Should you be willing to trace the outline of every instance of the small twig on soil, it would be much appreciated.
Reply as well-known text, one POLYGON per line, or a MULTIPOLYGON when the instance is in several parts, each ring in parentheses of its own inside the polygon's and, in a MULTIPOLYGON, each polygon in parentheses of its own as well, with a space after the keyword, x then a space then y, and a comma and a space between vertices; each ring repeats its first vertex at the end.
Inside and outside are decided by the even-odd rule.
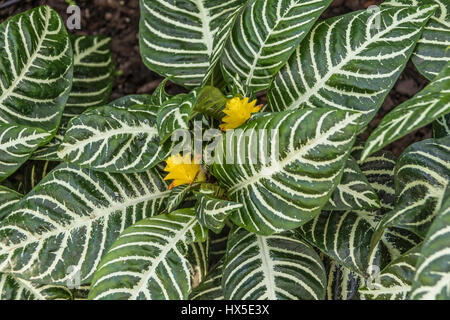
POLYGON ((2 4, 0 4, 0 9, 4 9, 5 8, 21 1, 22 0, 9 0, 2 4))
POLYGON ((162 79, 158 79, 151 82, 147 83, 139 88, 137 92, 137 93, 141 94, 151 92, 157 88, 158 86, 162 81, 162 79))

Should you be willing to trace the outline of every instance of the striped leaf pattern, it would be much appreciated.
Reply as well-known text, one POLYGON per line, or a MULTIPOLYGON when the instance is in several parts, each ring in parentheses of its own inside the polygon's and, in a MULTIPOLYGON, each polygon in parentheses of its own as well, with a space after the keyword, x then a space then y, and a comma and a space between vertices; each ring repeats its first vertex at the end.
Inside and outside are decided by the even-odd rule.
MULTIPOLYGON (((369 273, 373 273, 376 268, 383 267, 388 263, 396 259, 409 250, 420 244, 424 240, 412 232, 404 229, 393 227, 387 228, 378 243, 371 244, 370 250, 369 267, 368 266, 369 273), (376 258, 378 257, 382 258, 379 260, 376 258)), ((385 213, 378 213, 378 216, 372 216, 371 224, 376 233, 376 224, 385 213)))
POLYGON ((33 152, 43 143, 51 138, 51 133, 36 127, 30 127, 12 124, 4 124, 0 123, 0 182, 16 171, 19 167, 23 165, 33 152))
POLYGON ((351 156, 348 160, 340 182, 334 191, 329 201, 325 206, 324 209, 329 210, 375 209, 380 208, 380 202, 376 193, 369 183, 356 162, 351 156))
POLYGON ((141 103, 139 104, 161 106, 164 102, 170 99, 171 95, 167 94, 165 90, 166 85, 170 78, 165 78, 158 86, 153 93, 149 102, 147 103, 141 103))
POLYGON ((198 97, 199 89, 197 89, 188 94, 180 94, 169 99, 160 107, 157 113, 157 126, 160 139, 163 144, 176 130, 185 130, 189 129, 189 121, 191 117, 198 97))
POLYGON ((67 100, 72 81, 73 63, 71 44, 62 20, 54 10, 47 6, 43 6, 15 16, 0 25, 0 47, 5 49, 0 57, 0 72, 2 79, 0 83, 0 123, 15 124, 31 127, 37 127, 53 133, 59 123, 64 106, 67 100))
POLYGON ((181 185, 176 187, 171 190, 170 195, 167 201, 167 212, 169 213, 176 210, 187 196, 190 195, 193 190, 197 185, 193 184, 194 185, 181 185))
POLYGON ((67 122, 73 117, 78 115, 88 108, 105 104, 108 102, 114 81, 114 63, 109 48, 110 38, 106 38, 101 36, 85 36, 71 35, 71 40, 74 52, 74 68, 73 83, 71 92, 63 113, 63 118, 56 134, 50 142, 35 152, 31 157, 35 160, 39 160, 62 161, 57 154, 58 148, 63 141, 67 126, 67 122))
POLYGON ((396 166, 396 204, 394 209, 384 216, 378 227, 377 234, 375 240, 381 235, 386 227, 393 226, 409 230, 424 238, 430 225, 440 208, 445 192, 450 180, 450 136, 442 139, 430 139, 419 142, 412 145, 401 155, 396 166))
POLYGON ((88 299, 141 300, 186 300, 191 289, 190 266, 186 257, 189 244, 195 241, 201 241, 206 239, 206 232, 197 221, 193 209, 182 209, 167 215, 161 215, 143 220, 124 231, 115 242, 101 263, 95 274, 88 299))
POLYGON ((215 198, 199 192, 195 193, 197 199, 196 206, 195 206, 197 218, 202 225, 208 229, 218 234, 221 232, 225 225, 226 220, 230 214, 234 212, 238 209, 243 207, 242 204, 230 201, 215 198))
POLYGON ((390 228, 385 233, 371 249, 371 243, 375 233, 377 224, 384 212, 374 211, 360 211, 322 211, 315 219, 296 230, 304 239, 341 265, 355 273, 364 276, 369 276, 374 268, 383 268, 391 261, 395 259, 422 241, 418 237, 405 230, 390 228))
POLYGON ((352 151, 352 156, 356 158, 361 170, 379 197, 380 202, 382 209, 393 209, 394 207, 395 194, 394 177, 397 158, 390 152, 386 150, 381 150, 374 153, 363 161, 361 159, 361 155, 364 148, 363 144, 359 144, 354 147, 352 151))
POLYGON ((115 67, 109 47, 111 39, 101 36, 86 36, 70 35, 74 53, 74 64, 73 85, 63 115, 67 120, 83 112, 86 108, 96 106, 107 104, 113 86, 115 67))
POLYGON ((213 269, 209 272, 204 280, 195 288, 191 292, 189 296, 189 300, 224 300, 222 285, 223 261, 221 261, 215 265, 213 269))
POLYGON ((406 101, 395 108, 387 115, 383 119, 377 128, 372 133, 366 142, 366 146, 362 156, 363 159, 372 153, 413 131, 428 124, 450 112, 450 61, 442 71, 427 87, 412 98, 406 101))
POLYGON ((154 106, 155 104, 153 103, 154 99, 156 99, 153 95, 149 95, 143 94, 141 95, 130 95, 119 98, 107 104, 107 106, 115 107, 117 108, 124 109, 128 109, 136 105, 154 106))
POLYGON ((304 242, 300 240, 291 232, 286 232, 265 237, 251 233, 242 228, 236 228, 230 235, 227 246, 227 253, 224 265, 222 285, 225 299, 235 300, 319 300, 325 297, 326 278, 324 266, 316 252, 304 242))
POLYGON ((436 138, 442 138, 446 136, 450 135, 450 114, 446 114, 448 115, 441 117, 435 121, 433 123, 433 137, 436 138))
POLYGON ((148 68, 166 77, 172 76, 171 81, 187 87, 193 87, 201 84, 209 65, 209 60, 213 53, 215 36, 226 19, 242 7, 246 0, 231 0, 227 1, 217 0, 188 0, 184 1, 152 0, 140 0, 141 12, 139 35, 141 55, 144 62, 148 68))
POLYGON ((232 225, 231 221, 227 220, 225 227, 222 229, 221 233, 217 234, 213 232, 209 232, 211 243, 210 256, 210 260, 212 264, 217 263, 225 256, 226 252, 226 248, 227 244, 228 236, 231 230, 232 225))
POLYGON ((220 78, 220 82, 223 80, 222 67, 220 63, 221 58, 226 44, 231 34, 231 32, 235 24, 237 18, 244 6, 249 0, 240 1, 240 3, 228 16, 219 27, 217 32, 214 38, 212 46, 212 51, 209 60, 209 64, 207 70, 203 79, 202 86, 208 84, 212 85, 216 85, 215 78, 220 78))
POLYGON ((63 22, 56 12, 47 6, 43 6, 12 17, 0 25, 0 45, 2 52, 0 59, 0 121, 0 181, 11 174, 26 161, 37 148, 50 140, 60 121, 63 109, 67 100, 72 81, 72 68, 73 60, 70 40, 63 22))
POLYGON ((317 215, 328 200, 340 179, 358 127, 359 114, 322 108, 313 110, 297 110, 278 113, 263 117, 259 117, 243 126, 241 130, 235 130, 215 149, 216 157, 214 167, 214 174, 233 202, 241 203, 245 206, 230 216, 234 223, 258 234, 266 235, 295 228, 307 222, 317 215), (228 147, 226 140, 232 141, 228 147))
POLYGON ((371 282, 367 286, 362 288, 359 290, 361 299, 394 300, 404 300, 408 299, 413 277, 416 270, 415 265, 416 267, 417 260, 420 254, 420 246, 409 251, 397 259, 393 261, 377 275, 375 275, 371 282))
POLYGON ((447 188, 445 199, 435 220, 431 226, 423 243, 417 265, 416 273, 414 277, 411 295, 411 299, 430 300, 450 300, 450 249, 449 245, 450 241, 450 188, 447 188))
POLYGON ((26 194, 36 187, 43 178, 52 170, 59 164, 59 162, 41 161, 34 161, 30 160, 24 165, 22 173, 23 175, 23 181, 22 185, 18 189, 18 191, 24 194, 26 194))
MULTIPOLYGON (((378 223, 388 212, 394 208, 395 197, 394 174, 395 172, 396 158, 390 151, 382 150, 376 152, 363 161, 361 159, 361 154, 364 148, 363 144, 359 142, 353 149, 352 154, 358 161, 362 171, 377 194, 380 200, 381 205, 381 209, 375 210, 367 210, 357 211, 366 221, 371 224, 372 229, 376 229, 378 223)), ((383 235, 377 242, 372 245, 369 261, 369 269, 374 268, 377 262, 375 258, 380 256, 384 256, 383 260, 388 262, 398 258, 404 253, 422 242, 422 239, 412 232, 404 229, 391 227, 386 229, 383 235), (384 253, 380 255, 380 251, 384 253)))
POLYGON ((46 284, 37 284, 20 278, 10 274, 4 274, 0 273, 0 301, 3 300, 72 300, 72 294, 70 290, 62 286, 58 286, 46 284))
MULTIPOLYGON (((343 266, 360 275, 367 275, 368 273, 370 254, 370 244, 374 231, 368 217, 364 212, 344 211, 323 211, 314 218, 314 219, 297 230, 301 237, 343 266)), ((374 257, 372 263, 378 265, 382 262, 384 252, 380 252, 374 257)))
POLYGON ((102 257, 122 230, 139 220, 159 213, 161 206, 168 195, 167 186, 156 171, 148 171, 144 173, 129 175, 97 172, 66 164, 62 164, 45 177, 37 187, 23 198, 14 208, 13 212, 0 223, 0 271, 16 274, 27 280, 40 283, 64 284, 79 273, 82 285, 89 282, 102 257))
POLYGON ((13 206, 21 199, 23 195, 13 190, 6 187, 0 185, 0 221, 7 215, 11 212, 13 206))
POLYGON ((419 71, 421 73, 430 80, 436 77, 445 65, 450 59, 450 53, 448 49, 450 45, 450 2, 443 0, 389 0, 382 3, 383 6, 416 6, 425 3, 437 4, 438 7, 435 13, 425 27, 424 31, 412 57, 413 62, 419 71))
POLYGON ((189 246, 187 256, 187 260, 189 261, 191 268, 191 280, 192 288, 197 287, 205 278, 208 272, 209 268, 209 259, 210 245, 210 241, 209 237, 206 237, 206 241, 201 242, 201 241, 192 242, 189 246))
POLYGON ((31 160, 50 161, 64 161, 58 155, 58 150, 60 146, 64 139, 64 135, 67 129, 67 124, 61 123, 56 133, 53 137, 51 141, 39 148, 32 154, 30 158, 31 160))
POLYGON ((363 284, 365 280, 362 276, 339 264, 334 260, 324 257, 324 264, 326 269, 327 277, 326 300, 355 300, 359 298, 358 290, 362 283, 363 284))
POLYGON ((167 151, 165 147, 159 145, 158 132, 156 125, 156 109, 148 106, 136 105, 126 109, 107 106, 92 109, 75 118, 70 122, 63 141, 58 151, 58 156, 67 161, 85 167, 101 171, 128 173, 145 171, 165 159, 167 151))
POLYGON ((260 91, 268 87, 273 77, 289 58, 295 49, 301 42, 320 15, 330 4, 331 0, 254 0, 247 5, 237 19, 222 55, 222 63, 224 75, 228 83, 243 87, 240 91, 244 93, 260 91))
POLYGON ((436 7, 423 6, 404 8, 385 8, 378 11, 359 11, 326 20, 316 25, 274 79, 268 93, 268 110, 277 111, 307 107, 317 108, 326 107, 338 109, 359 111, 362 115, 361 128, 369 123, 393 86, 409 58, 419 38, 424 26, 434 11, 436 7))

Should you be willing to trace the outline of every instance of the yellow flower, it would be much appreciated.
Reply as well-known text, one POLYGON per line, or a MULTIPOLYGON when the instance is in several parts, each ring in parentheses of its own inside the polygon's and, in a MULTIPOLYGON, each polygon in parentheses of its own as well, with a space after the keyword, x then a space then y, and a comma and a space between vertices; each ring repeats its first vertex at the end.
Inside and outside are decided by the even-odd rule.
POLYGON ((180 185, 187 184, 191 184, 195 181, 201 182, 206 180, 206 177, 199 164, 191 160, 191 154, 186 154, 183 158, 181 155, 173 156, 169 157, 166 161, 166 166, 163 170, 169 173, 163 180, 173 180, 169 187, 169 190, 180 185))
POLYGON ((240 126, 248 120, 251 116, 251 114, 260 111, 261 106, 255 106, 257 101, 255 100, 249 103, 249 98, 240 99, 238 96, 227 101, 225 109, 222 111, 227 115, 221 119, 223 123, 219 126, 221 130, 225 131, 230 129, 234 129, 240 126))

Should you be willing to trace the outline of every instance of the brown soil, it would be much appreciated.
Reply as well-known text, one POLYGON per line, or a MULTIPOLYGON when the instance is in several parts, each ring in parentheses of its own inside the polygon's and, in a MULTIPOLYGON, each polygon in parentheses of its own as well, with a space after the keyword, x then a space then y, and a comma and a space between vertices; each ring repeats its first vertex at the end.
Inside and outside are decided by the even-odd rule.
MULTIPOLYGON (((82 34, 100 34, 112 37, 111 47, 116 64, 116 68, 118 72, 111 99, 115 99, 125 95, 139 93, 151 93, 163 78, 148 70, 141 61, 138 44, 139 6, 139 0, 76 0, 82 11, 82 28, 75 33, 82 34)), ((371 122, 369 130, 361 136, 366 139, 369 134, 379 123, 383 116, 393 108, 411 97, 425 86, 429 82, 415 70, 415 67, 409 62, 394 88, 385 101, 376 118, 371 122)), ((0 22, 13 15, 43 4, 49 5, 59 12, 65 20, 67 16, 66 11, 68 4, 63 0, 23 0, 6 8, 0 10, 0 22)), ((371 5, 376 5, 382 2, 378 0, 335 0, 321 18, 326 18, 365 8, 371 5)), ((398 155, 411 143, 431 137, 431 127, 427 126, 412 133, 386 147, 398 155)), ((186 91, 182 88, 169 83, 167 90, 172 94, 186 91)), ((0 0, 0 4, 4 2, 0 0)))

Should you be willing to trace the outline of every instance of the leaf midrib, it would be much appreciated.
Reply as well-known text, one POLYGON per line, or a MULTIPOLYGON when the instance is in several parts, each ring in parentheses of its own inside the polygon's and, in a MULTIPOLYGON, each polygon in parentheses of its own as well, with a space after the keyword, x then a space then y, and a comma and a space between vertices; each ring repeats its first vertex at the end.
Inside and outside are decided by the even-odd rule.
POLYGON ((136 300, 140 293, 147 284, 150 278, 154 277, 157 269, 159 265, 163 262, 170 250, 176 248, 177 243, 182 240, 185 236, 188 230, 192 229, 197 221, 196 216, 192 216, 186 225, 180 230, 178 232, 167 244, 165 244, 164 248, 152 263, 149 269, 145 271, 145 275, 141 279, 131 290, 131 295, 129 299, 132 300, 136 300))
POLYGON ((356 113, 340 121, 318 138, 315 135, 314 139, 309 140, 305 145, 301 146, 301 148, 292 152, 286 157, 280 161, 272 164, 271 166, 267 166, 263 167, 255 174, 248 179, 240 182, 232 186, 229 191, 229 194, 232 194, 241 189, 251 184, 253 184, 261 179, 266 177, 270 177, 277 173, 292 162, 297 160, 302 156, 307 154, 310 150, 314 148, 318 145, 328 141, 328 138, 341 130, 349 124, 350 124, 356 120, 360 117, 360 113, 356 113))
MULTIPOLYGON (((432 7, 428 7, 427 9, 416 12, 415 14, 409 15, 406 18, 396 21, 396 23, 392 24, 382 32, 378 33, 375 37, 373 37, 366 41, 358 48, 349 52, 347 52, 347 56, 340 62, 336 65, 329 69, 327 73, 318 81, 315 84, 308 92, 301 96, 295 101, 291 103, 291 105, 286 109, 294 109, 303 103, 310 101, 311 97, 315 96, 324 86, 333 75, 353 59, 366 49, 367 46, 378 41, 381 37, 388 33, 397 26, 401 24, 410 20, 414 20, 414 17, 422 15, 422 13, 429 11, 432 7)), ((326 22, 322 22, 320 25, 324 24, 326 22)))
MULTIPOLYGON (((79 229, 102 219, 116 212, 121 211, 131 206, 137 205, 137 204, 155 199, 163 198, 165 195, 169 195, 170 191, 160 191, 156 193, 147 194, 144 196, 133 198, 129 198, 125 201, 121 203, 116 202, 112 202, 109 207, 96 207, 90 214, 73 221, 70 225, 62 228, 58 228, 54 225, 54 230, 49 232, 37 235, 35 234, 29 234, 34 237, 26 241, 19 242, 18 244, 8 247, 0 248, 0 256, 5 253, 8 257, 5 262, 9 261, 11 252, 12 253, 18 248, 23 247, 36 242, 42 241, 51 237, 56 236, 62 233, 67 233, 73 230, 79 229), (94 220, 90 217, 94 215, 94 220)), ((0 263, 0 270, 5 267, 0 263)), ((0 228, 4 224, 0 224, 0 228)), ((19 210, 15 212, 21 212, 19 210)))
POLYGON ((23 68, 22 71, 8 88, 3 93, 0 97, 0 106, 2 106, 3 101, 14 91, 17 85, 21 82, 23 78, 28 72, 33 63, 41 49, 42 49, 42 45, 44 40, 47 35, 50 19, 50 11, 49 7, 45 7, 46 9, 46 16, 43 34, 39 39, 37 44, 36 49, 30 57, 27 63, 23 68))

